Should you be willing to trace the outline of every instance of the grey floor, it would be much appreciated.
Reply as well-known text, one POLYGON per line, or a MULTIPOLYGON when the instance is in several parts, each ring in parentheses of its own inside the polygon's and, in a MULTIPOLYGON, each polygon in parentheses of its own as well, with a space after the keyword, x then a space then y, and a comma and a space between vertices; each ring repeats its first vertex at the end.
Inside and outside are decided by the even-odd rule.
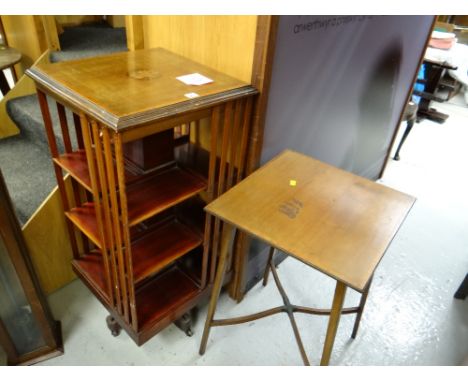
MULTIPOLYGON (((449 104, 436 105, 438 109, 450 113, 450 119, 442 125, 427 121, 415 126, 403 150, 399 162, 391 161, 381 182, 396 189, 413 194, 418 200, 387 252, 376 273, 358 335, 354 341, 350 339, 353 323, 353 316, 344 316, 340 323, 331 361, 331 365, 460 365, 467 362, 468 350, 468 301, 453 300, 453 295, 468 270, 468 182, 466 175, 468 164, 468 108, 457 98, 449 104)), ((106 328, 105 319, 107 313, 80 281, 76 281, 50 296, 50 303, 56 318, 62 321, 65 355, 40 363, 44 365, 302 365, 287 316, 278 315, 247 324, 212 329, 205 356, 198 356, 198 349, 207 308, 201 310, 192 337, 188 337, 174 326, 170 326, 141 347, 137 347, 124 331, 118 338, 112 337, 106 328)), ((330 306, 334 285, 332 280, 292 259, 288 259, 279 266, 279 274, 293 303, 320 307, 330 306)), ((241 304, 236 304, 225 295, 221 295, 217 317, 228 317, 251 312, 281 304, 281 299, 272 282, 267 287, 257 286, 249 293, 241 304)), ((311 364, 318 364, 325 335, 327 320, 323 317, 296 315, 311 364)), ((345 304, 350 306, 357 303, 359 296, 355 291, 348 291, 345 304)))

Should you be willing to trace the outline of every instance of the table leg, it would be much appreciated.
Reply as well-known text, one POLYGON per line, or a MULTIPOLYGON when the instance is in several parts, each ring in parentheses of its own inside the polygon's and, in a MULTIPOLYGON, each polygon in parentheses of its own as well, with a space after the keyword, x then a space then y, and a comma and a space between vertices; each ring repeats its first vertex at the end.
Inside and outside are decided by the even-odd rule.
POLYGON ((363 312, 365 306, 369 291, 372 281, 372 276, 361 296, 358 313, 357 313, 353 330, 351 337, 351 338, 355 339, 358 331, 363 312))
POLYGON ((7 96, 5 95, 10 91, 10 87, 3 70, 0 70, 0 90, 3 96, 7 96))
POLYGON ((468 294, 468 274, 467 274, 461 285, 459 287, 454 296, 454 298, 458 299, 462 299, 464 300, 468 294))
POLYGON ((399 153, 404 143, 412 129, 414 125, 415 121, 414 119, 407 121, 407 125, 404 132, 402 137, 395 154, 393 159, 396 161, 399 161, 400 159, 399 153))
MULTIPOLYGON (((222 246, 213 287, 211 295, 209 307, 207 316, 202 337, 199 353, 202 356, 205 352, 207 343, 218 300, 220 292, 222 287, 222 283, 224 275, 226 269, 229 246, 229 240, 225 240, 222 242, 222 246)), ((229 237, 234 229, 234 227, 225 223, 225 227, 228 231, 227 237, 229 237)))
POLYGON ((328 366, 336 334, 340 319, 347 287, 343 282, 337 281, 335 291, 332 307, 330 315, 329 320, 322 356, 320 364, 322 366, 328 366))
POLYGON ((270 248, 268 260, 265 268, 263 280, 263 286, 266 286, 268 281, 270 266, 272 263, 272 261, 275 249, 272 245, 270 248))

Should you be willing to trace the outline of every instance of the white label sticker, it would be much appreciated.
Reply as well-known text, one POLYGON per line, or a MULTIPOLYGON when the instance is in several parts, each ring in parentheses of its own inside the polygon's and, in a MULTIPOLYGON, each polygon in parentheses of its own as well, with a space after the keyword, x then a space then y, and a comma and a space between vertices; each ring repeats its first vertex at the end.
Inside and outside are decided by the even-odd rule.
POLYGON ((187 85, 195 85, 197 86, 206 84, 214 82, 213 81, 213 80, 209 78, 198 73, 192 73, 194 74, 190 74, 177 77, 176 78, 187 85))
POLYGON ((188 93, 184 94, 185 97, 190 98, 195 98, 199 97, 199 94, 192 92, 190 93, 188 93))

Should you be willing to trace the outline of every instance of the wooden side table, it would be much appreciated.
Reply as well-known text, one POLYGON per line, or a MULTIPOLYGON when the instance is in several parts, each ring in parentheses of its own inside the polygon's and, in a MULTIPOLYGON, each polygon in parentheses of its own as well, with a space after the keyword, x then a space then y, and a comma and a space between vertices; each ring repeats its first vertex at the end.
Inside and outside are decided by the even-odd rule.
POLYGON ((13 77, 16 83, 17 80, 16 75, 12 67, 21 60, 22 56, 20 52, 13 48, 2 46, 0 46, 0 90, 4 96, 10 91, 10 87, 3 71, 5 69, 11 68, 13 77))
MULTIPOLYGON (((269 265, 285 305, 254 314, 230 319, 215 320, 214 315, 229 252, 226 243, 222 246, 199 354, 204 354, 211 327, 243 323, 281 312, 288 313, 304 363, 309 364, 294 317, 295 312, 330 316, 320 365, 328 365, 341 314, 357 313, 352 339, 356 336, 374 271, 412 206, 415 198, 292 151, 285 151, 220 197, 208 205, 205 210, 224 222, 224 235, 231 235, 236 228, 256 237, 271 245, 269 265), (272 261, 274 247, 335 279, 336 287, 331 310, 298 306, 291 304, 280 282, 272 261), (363 294, 358 307, 342 309, 345 295, 348 286, 363 294)), ((263 280, 265 285, 268 277, 268 266, 263 280)))

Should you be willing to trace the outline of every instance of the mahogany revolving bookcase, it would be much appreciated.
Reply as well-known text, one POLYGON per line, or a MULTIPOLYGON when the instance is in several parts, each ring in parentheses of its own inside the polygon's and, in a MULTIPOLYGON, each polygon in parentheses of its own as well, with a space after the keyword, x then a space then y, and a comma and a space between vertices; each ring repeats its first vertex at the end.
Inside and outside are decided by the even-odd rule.
POLYGON ((252 86, 163 49, 157 48, 32 67, 26 72, 35 81, 73 251, 72 267, 78 276, 109 311, 108 325, 115 336, 123 327, 139 346, 171 323, 176 321, 198 304, 210 291, 214 276, 217 249, 223 240, 222 222, 204 214, 204 206, 244 178, 253 98, 258 93, 252 86), (201 85, 186 84, 176 77, 196 73, 206 77, 212 81, 201 85), (55 101, 60 123, 54 128, 48 104, 55 101), (64 178, 64 172, 69 173, 71 185, 64 178), (73 124, 76 134, 69 134, 73 124))

